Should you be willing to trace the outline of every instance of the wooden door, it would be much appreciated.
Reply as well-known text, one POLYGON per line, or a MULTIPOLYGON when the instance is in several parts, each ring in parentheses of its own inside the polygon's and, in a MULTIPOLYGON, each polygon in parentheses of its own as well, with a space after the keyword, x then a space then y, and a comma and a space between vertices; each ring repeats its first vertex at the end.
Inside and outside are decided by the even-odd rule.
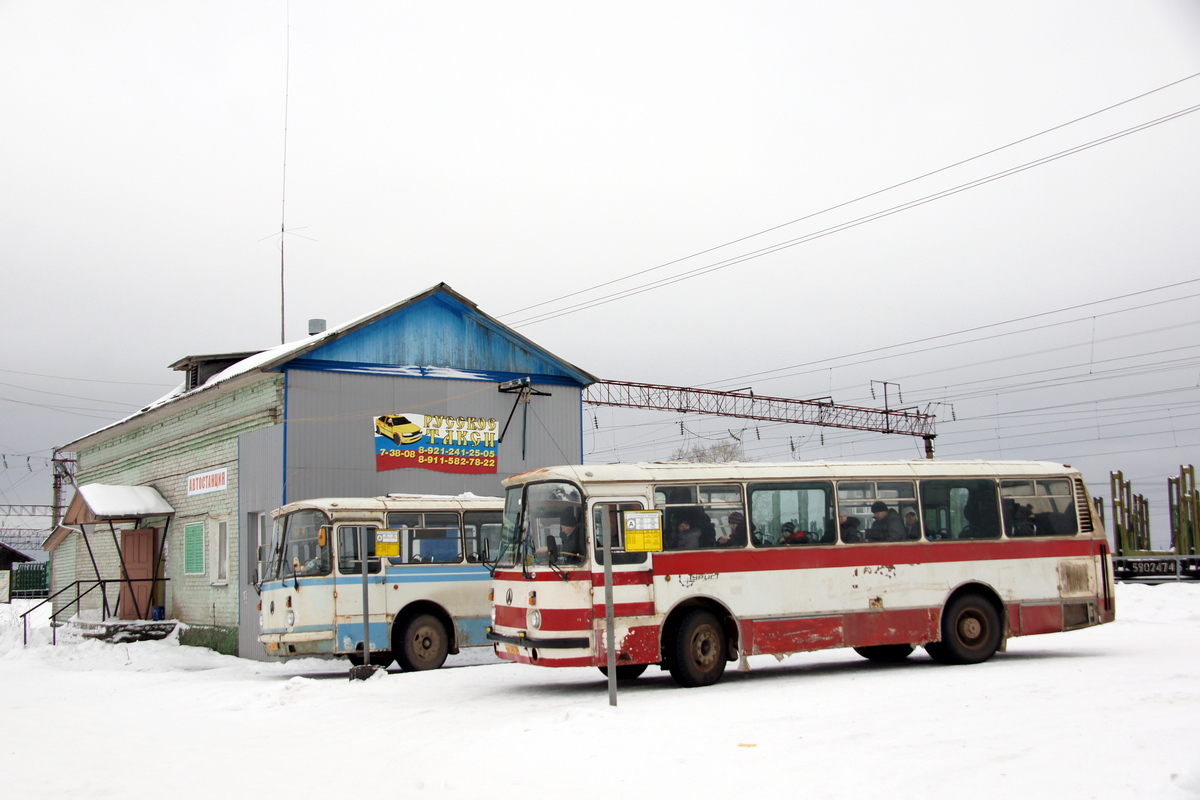
MULTIPOLYGON (((156 555, 157 533, 156 529, 122 530, 121 543, 122 555, 128 577, 132 580, 153 578, 156 555)), ((119 615, 121 619, 149 619, 151 615, 151 605, 153 594, 153 582, 148 580, 132 583, 132 595, 130 590, 131 584, 121 583, 119 607, 119 615)))

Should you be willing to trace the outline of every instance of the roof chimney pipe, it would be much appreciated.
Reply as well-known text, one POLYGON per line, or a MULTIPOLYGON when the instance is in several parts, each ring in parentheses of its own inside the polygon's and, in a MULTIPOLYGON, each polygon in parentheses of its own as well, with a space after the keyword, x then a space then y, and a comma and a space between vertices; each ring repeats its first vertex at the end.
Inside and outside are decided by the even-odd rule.
POLYGON ((308 333, 310 336, 319 334, 325 332, 326 328, 326 319, 314 318, 308 321, 308 333))

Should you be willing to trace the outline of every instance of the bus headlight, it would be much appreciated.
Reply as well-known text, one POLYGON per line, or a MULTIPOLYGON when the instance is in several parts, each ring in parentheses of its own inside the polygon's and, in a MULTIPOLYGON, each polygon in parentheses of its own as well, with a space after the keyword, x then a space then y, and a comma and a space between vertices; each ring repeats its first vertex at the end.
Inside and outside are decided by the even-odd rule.
POLYGON ((295 621, 295 615, 293 611, 289 610, 286 615, 286 623, 289 628, 294 627, 295 621))
POLYGON ((491 622, 493 626, 495 625, 497 616, 496 612, 496 608, 493 604, 490 609, 490 614, 491 622))
POLYGON ((529 610, 528 615, 528 628, 535 630, 539 630, 542 622, 541 614, 539 609, 534 608, 529 610))

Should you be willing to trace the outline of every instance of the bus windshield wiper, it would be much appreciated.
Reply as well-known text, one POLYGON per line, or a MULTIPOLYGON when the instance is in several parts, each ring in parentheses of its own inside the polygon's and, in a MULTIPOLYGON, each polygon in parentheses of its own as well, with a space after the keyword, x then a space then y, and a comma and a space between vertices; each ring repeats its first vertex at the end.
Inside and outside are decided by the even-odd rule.
POLYGON ((547 539, 547 562, 549 567, 565 582, 569 581, 569 577, 566 573, 557 563, 559 553, 557 542, 554 536, 548 536, 547 539))

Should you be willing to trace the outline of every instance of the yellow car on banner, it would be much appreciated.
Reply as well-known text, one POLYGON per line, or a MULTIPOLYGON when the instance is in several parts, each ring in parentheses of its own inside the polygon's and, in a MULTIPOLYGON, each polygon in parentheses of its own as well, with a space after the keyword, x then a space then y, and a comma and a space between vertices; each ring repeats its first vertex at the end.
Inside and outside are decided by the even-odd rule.
POLYGON ((392 440, 396 445, 417 443, 424 435, 424 427, 413 422, 405 415, 385 415, 375 418, 375 429, 377 434, 392 440))

